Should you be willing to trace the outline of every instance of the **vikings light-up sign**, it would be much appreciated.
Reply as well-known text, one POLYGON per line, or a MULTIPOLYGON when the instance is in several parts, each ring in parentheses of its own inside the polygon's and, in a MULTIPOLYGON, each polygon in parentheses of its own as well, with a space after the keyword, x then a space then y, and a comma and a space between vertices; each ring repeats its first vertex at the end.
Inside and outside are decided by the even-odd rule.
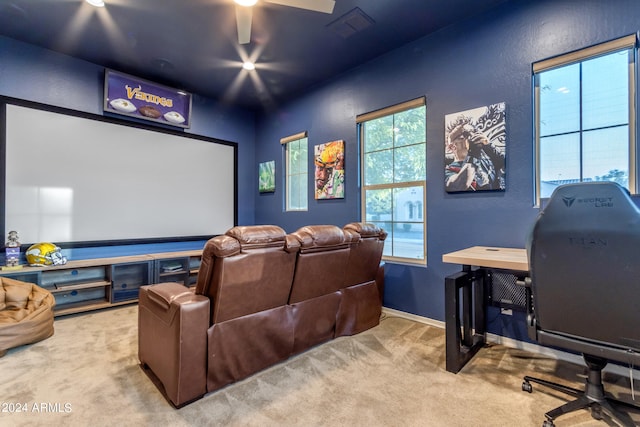
POLYGON ((104 110, 113 113, 185 128, 190 128, 191 102, 192 98, 191 94, 175 89, 170 88, 110 70, 105 71, 105 87, 104 110))

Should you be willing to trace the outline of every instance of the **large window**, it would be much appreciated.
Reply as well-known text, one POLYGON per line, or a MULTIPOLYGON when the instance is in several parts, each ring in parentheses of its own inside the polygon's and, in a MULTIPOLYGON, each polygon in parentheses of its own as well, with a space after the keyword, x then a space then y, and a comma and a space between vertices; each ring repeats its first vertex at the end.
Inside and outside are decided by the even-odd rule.
POLYGON ((635 194, 635 128, 634 93, 635 65, 634 54, 635 39, 634 35, 534 64, 536 128, 536 202, 548 198, 556 187, 562 184, 589 181, 616 181, 635 194))
POLYGON ((377 224, 387 231, 388 237, 385 243, 383 258, 387 260, 424 264, 426 260, 426 229, 425 225, 426 175, 426 110, 424 97, 357 117, 362 158, 362 209, 364 221, 377 224))
POLYGON ((308 208, 308 143, 306 131, 281 139, 284 148, 285 166, 285 195, 286 193, 285 208, 286 211, 306 211, 308 208))

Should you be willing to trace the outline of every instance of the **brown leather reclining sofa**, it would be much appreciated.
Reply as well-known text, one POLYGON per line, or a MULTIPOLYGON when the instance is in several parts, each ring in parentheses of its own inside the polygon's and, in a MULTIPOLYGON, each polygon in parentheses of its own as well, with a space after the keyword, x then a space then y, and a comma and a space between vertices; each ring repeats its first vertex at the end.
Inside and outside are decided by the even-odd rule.
POLYGON ((370 223, 350 223, 342 229, 332 225, 316 225, 303 227, 290 235, 278 226, 240 226, 210 240, 205 245, 195 291, 173 282, 141 287, 139 299, 139 359, 143 368, 151 371, 152 377, 160 382, 167 398, 178 408, 226 385, 242 379, 319 344, 340 336, 353 335, 377 325, 380 319, 384 273, 380 263, 386 232, 370 223))

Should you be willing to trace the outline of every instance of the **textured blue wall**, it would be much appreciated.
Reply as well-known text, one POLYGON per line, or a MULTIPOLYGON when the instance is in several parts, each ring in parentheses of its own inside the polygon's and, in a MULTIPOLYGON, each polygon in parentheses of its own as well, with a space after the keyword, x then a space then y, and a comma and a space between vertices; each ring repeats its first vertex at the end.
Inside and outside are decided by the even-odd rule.
MULTIPOLYGON (((526 236, 539 210, 533 206, 533 124, 531 63, 536 61, 637 32, 640 27, 640 10, 636 0, 543 0, 539 1, 512 1, 489 13, 451 26, 359 67, 312 91, 258 121, 257 162, 276 160, 280 188, 272 195, 258 195, 256 201, 256 223, 278 223, 290 232, 307 223, 327 223, 342 225, 360 218, 360 192, 358 180, 359 151, 354 116, 424 95, 427 101, 427 200, 428 264, 426 268, 387 263, 385 306, 439 320, 444 320, 444 278, 460 267, 441 263, 441 254, 475 245, 524 247, 526 236), (503 193, 447 194, 443 187, 444 147, 444 115, 504 101, 507 109, 507 190, 503 193), (346 140, 346 199, 332 202, 310 200, 308 213, 284 213, 282 207, 282 154, 279 138, 308 129, 310 146, 336 139, 346 140)), ((525 340, 524 323, 490 313, 490 331, 525 340)))
MULTIPOLYGON (((444 320, 444 277, 458 270, 458 266, 441 263, 443 253, 474 245, 521 247, 539 209, 533 207, 533 144, 531 63, 546 58, 636 32, 640 29, 640 10, 636 0, 515 0, 492 12, 451 26, 359 67, 301 96, 295 101, 255 119, 253 113, 221 106, 214 100, 194 96, 192 133, 239 142, 239 224, 266 223, 279 224, 289 232, 310 223, 344 224, 360 219, 359 154, 355 121, 356 115, 422 96, 427 98, 427 197, 428 267, 414 267, 397 264, 387 265, 385 306, 439 320, 444 320), (502 101, 507 104, 507 189, 505 193, 447 194, 443 190, 444 115, 502 101), (282 150, 278 139, 303 130, 308 130, 310 147, 336 139, 346 140, 346 198, 341 200, 318 201, 309 199, 309 212, 283 213, 282 150), (276 160, 278 187, 274 194, 258 194, 257 189, 257 163, 276 160)), ((97 114, 102 113, 103 67, 0 37, 0 94, 97 114)), ((492 314, 490 330, 524 340, 523 321, 492 314)), ((149 249, 148 248, 98 248, 79 256, 105 256, 149 249)), ((313 188, 310 175, 309 190, 313 188)))
MULTIPOLYGON (((102 114, 104 78, 104 68, 100 66, 0 36, 0 95, 2 95, 95 114, 102 114)), ((238 221, 241 225, 254 223, 255 207, 254 195, 256 178, 254 152, 255 130, 255 113, 234 108, 224 107, 213 100, 194 95, 192 107, 192 127, 185 132, 221 139, 238 143, 238 221)), ((121 246, 97 248, 65 250, 65 254, 72 259, 118 255, 126 255, 138 253, 201 248, 203 242, 121 246)), ((201 187, 203 192, 211 185, 232 185, 232 183, 206 183, 196 182, 192 184, 201 187)))

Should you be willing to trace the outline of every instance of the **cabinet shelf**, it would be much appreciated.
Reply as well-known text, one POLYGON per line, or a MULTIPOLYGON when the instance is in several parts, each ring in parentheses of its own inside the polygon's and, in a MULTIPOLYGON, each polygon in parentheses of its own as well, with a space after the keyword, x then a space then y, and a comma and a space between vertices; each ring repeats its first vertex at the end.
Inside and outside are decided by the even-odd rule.
POLYGON ((57 305, 54 309, 54 314, 56 317, 66 315, 79 313, 96 310, 107 308, 113 306, 110 302, 103 300, 89 300, 80 302, 65 304, 59 307, 57 305))
POLYGON ((96 310, 138 302, 139 287, 164 281, 173 281, 182 283, 188 286, 194 281, 200 263, 202 250, 180 252, 162 253, 71 261, 64 265, 48 266, 26 266, 18 270, 0 271, 0 276, 37 284, 54 295, 56 302, 54 313, 55 317, 96 310), (181 268, 173 271, 162 271, 162 266, 175 268, 176 264, 181 268))
POLYGON ((169 276, 182 274, 186 273, 185 272, 184 268, 179 270, 169 271, 162 271, 158 274, 161 276, 169 276))
POLYGON ((165 282, 177 282, 189 287, 195 285, 195 278, 199 270, 202 256, 202 250, 195 251, 159 253, 151 255, 155 260, 155 279, 156 283, 165 282))
POLYGON ((103 281, 98 282, 80 283, 74 284, 57 286, 54 288, 45 288, 54 294, 67 291, 84 289, 97 288, 103 288, 111 285, 111 282, 103 281))

